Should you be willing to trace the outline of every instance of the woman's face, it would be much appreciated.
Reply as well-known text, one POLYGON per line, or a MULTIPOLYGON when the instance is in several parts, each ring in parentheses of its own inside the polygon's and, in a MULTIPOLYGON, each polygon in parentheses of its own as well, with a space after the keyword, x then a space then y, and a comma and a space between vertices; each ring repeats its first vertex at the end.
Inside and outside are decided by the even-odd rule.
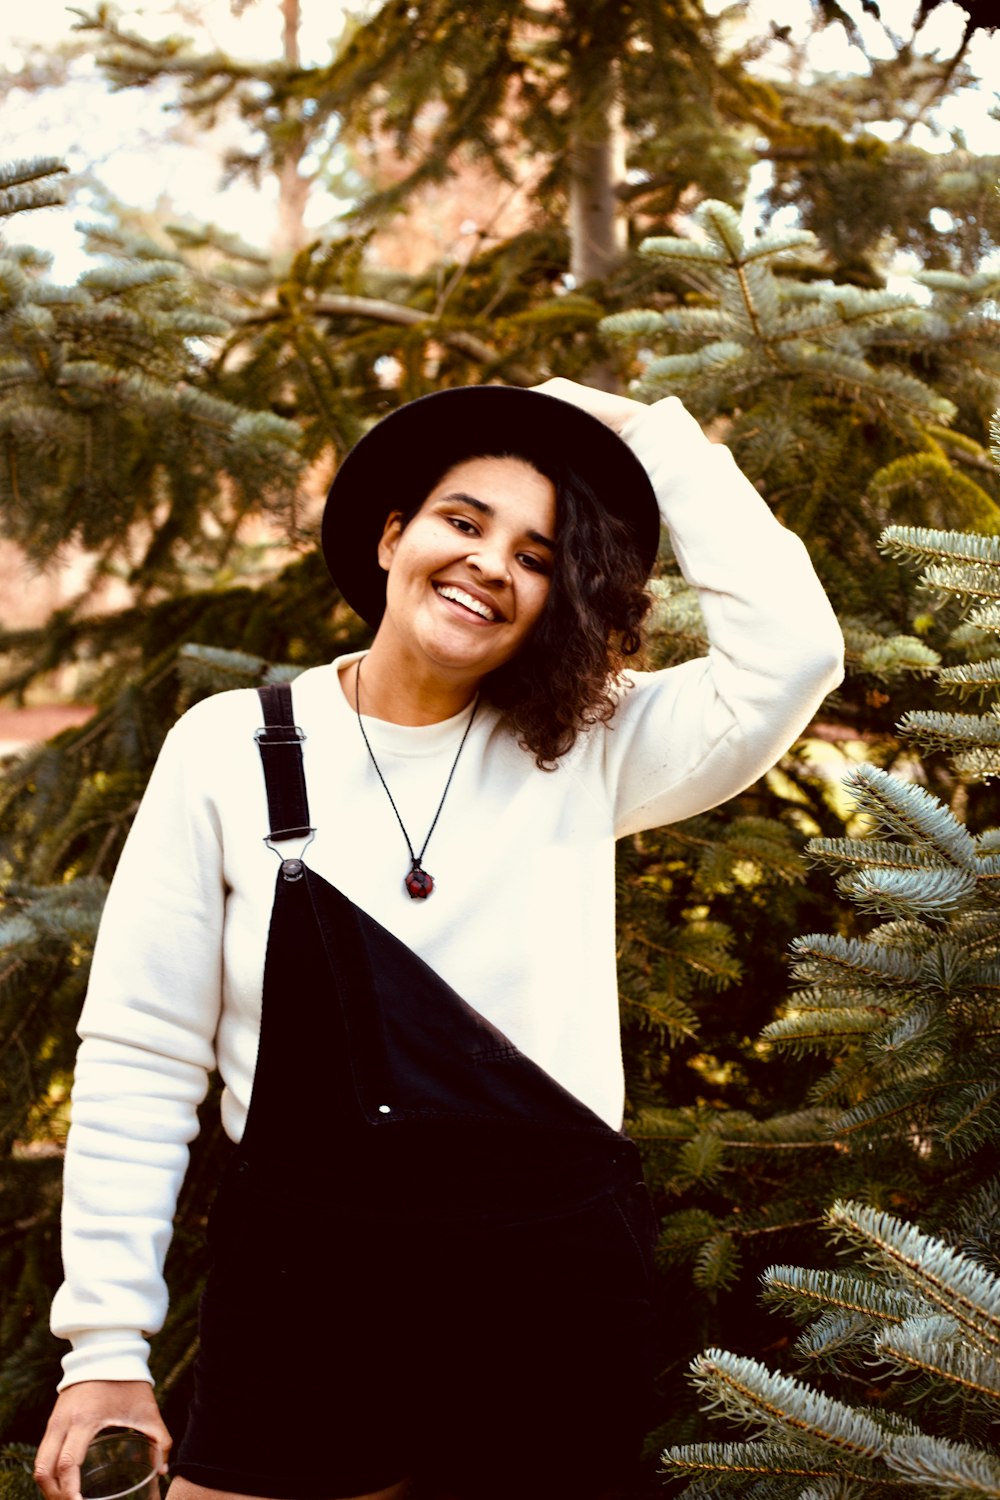
POLYGON ((447 472, 404 527, 399 511, 389 515, 379 547, 379 562, 388 572, 386 610, 381 629, 394 634, 410 655, 416 653, 448 677, 477 682, 511 658, 527 640, 542 614, 549 591, 554 558, 556 499, 553 483, 524 460, 507 457, 481 457, 462 462, 447 472))

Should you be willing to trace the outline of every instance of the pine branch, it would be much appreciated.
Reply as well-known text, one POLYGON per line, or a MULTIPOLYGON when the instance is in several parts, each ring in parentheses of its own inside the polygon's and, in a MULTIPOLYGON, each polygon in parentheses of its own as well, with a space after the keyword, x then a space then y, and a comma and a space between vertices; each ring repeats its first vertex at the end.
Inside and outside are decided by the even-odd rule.
POLYGON ((813 934, 794 939, 791 946, 794 957, 793 974, 811 984, 826 984, 843 985, 846 975, 855 975, 860 980, 909 989, 919 980, 920 968, 908 953, 885 948, 871 941, 823 934, 813 934))
POLYGON ((971 1337, 1000 1349, 1000 1281, 970 1257, 950 1248, 896 1218, 851 1202, 836 1202, 829 1211, 828 1220, 833 1230, 857 1245, 878 1264, 887 1266, 917 1293, 965 1328, 971 1337))
MULTIPOLYGON (((466 330, 446 327, 436 316, 400 303, 362 296, 326 294, 307 305, 310 315, 317 318, 360 318, 425 330, 436 339, 480 363, 497 366, 503 363, 504 357, 500 352, 484 340, 466 330)), ((275 308, 248 315, 242 322, 247 329, 283 321, 287 318, 286 310, 275 308)), ((504 365, 504 378, 510 384, 527 386, 537 383, 537 375, 522 365, 504 365)))
POLYGON ((844 783, 854 794, 858 809, 873 819, 876 827, 889 833, 908 837, 957 869, 975 873, 976 868, 975 845, 967 830, 941 801, 921 787, 892 776, 877 766, 861 765, 844 778, 844 783))
POLYGON ((1000 568, 1000 537, 984 536, 974 532, 948 531, 898 526, 890 526, 883 531, 879 539, 879 547, 889 555, 902 561, 918 564, 948 561, 1000 568))
POLYGON ((976 693, 982 698, 989 690, 1000 691, 1000 658, 991 657, 982 661, 961 663, 955 666, 939 668, 935 677, 939 686, 954 692, 962 698, 976 693))
POLYGON ((62 205, 65 201, 65 189, 61 182, 51 180, 69 172, 67 165, 58 158, 43 157, 26 160, 0 163, 0 219, 38 208, 62 205))
POLYGON ((986 1401, 1000 1401, 1000 1364, 996 1358, 964 1341, 957 1324, 950 1319, 923 1315, 908 1316, 891 1330, 880 1335, 874 1343, 875 1352, 903 1372, 918 1371, 926 1376, 946 1382, 986 1401))
POLYGON ((842 1313, 861 1314, 882 1323, 901 1324, 919 1307, 919 1300, 907 1292, 879 1284, 871 1278, 829 1271, 805 1270, 787 1264, 769 1267, 761 1277, 764 1301, 802 1322, 819 1311, 834 1309, 842 1313))
POLYGON ((838 1056, 845 1044, 860 1041, 884 1028, 884 1015, 870 1010, 855 1008, 840 1008, 827 1012, 808 1011, 803 1014, 793 1010, 765 1026, 761 1033, 761 1039, 794 1055, 803 1055, 810 1052, 831 1052, 838 1056))
POLYGON ((692 1381, 707 1400, 708 1406, 738 1423, 762 1427, 766 1433, 795 1440, 840 1459, 852 1475, 873 1476, 875 1463, 886 1458, 891 1445, 886 1433, 867 1415, 824 1395, 792 1377, 774 1374, 759 1362, 711 1348, 691 1362, 692 1381))
POLYGON ((732 1444, 693 1444, 668 1450, 661 1455, 665 1472, 694 1477, 706 1474, 765 1476, 788 1476, 813 1479, 838 1476, 838 1469, 815 1461, 810 1462, 805 1454, 794 1455, 788 1445, 778 1442, 758 1441, 732 1444))
POLYGON ((983 1496, 995 1500, 1000 1496, 1000 1460, 982 1450, 941 1438, 920 1434, 894 1446, 887 1460, 891 1470, 902 1478, 921 1485, 932 1486, 958 1496, 983 1496))

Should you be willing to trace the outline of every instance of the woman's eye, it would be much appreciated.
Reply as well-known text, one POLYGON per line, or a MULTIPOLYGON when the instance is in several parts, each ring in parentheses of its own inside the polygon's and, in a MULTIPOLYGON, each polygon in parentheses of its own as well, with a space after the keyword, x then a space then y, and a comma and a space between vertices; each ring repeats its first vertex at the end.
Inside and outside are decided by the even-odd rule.
POLYGON ((453 516, 448 518, 451 525, 466 534, 475 534, 476 528, 474 524, 465 518, 458 516, 453 516))
POLYGON ((547 565, 542 559, 532 554, 520 554, 518 559, 522 565, 531 571, 542 572, 547 572, 547 565))

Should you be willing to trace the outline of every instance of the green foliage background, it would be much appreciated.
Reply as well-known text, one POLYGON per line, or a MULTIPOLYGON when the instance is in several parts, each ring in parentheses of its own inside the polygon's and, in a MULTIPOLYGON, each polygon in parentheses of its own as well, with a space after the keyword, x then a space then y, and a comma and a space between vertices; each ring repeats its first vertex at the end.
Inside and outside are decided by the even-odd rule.
MULTIPOLYGON (((785 1451, 800 1396, 787 1373, 754 1377, 789 1421, 766 1430, 768 1470, 713 1448, 685 1367, 703 1345, 727 1346, 729 1375, 804 1358, 827 1394, 890 1426, 896 1380, 862 1377, 879 1296, 897 1297, 901 1327, 933 1314, 880 1263, 865 1280, 854 1324, 821 1327, 805 1353, 757 1302, 757 1277, 777 1259, 816 1268, 768 1280, 769 1296, 794 1313, 829 1308, 837 1258, 826 1217, 836 1199, 859 1265, 871 1251, 872 1224, 933 1262, 948 1250, 995 1266, 996 1058, 992 1035, 995 715, 942 715, 937 682, 967 695, 992 693, 1000 481, 988 445, 999 380, 996 163, 956 146, 939 157, 867 130, 963 84, 965 56, 934 60, 906 42, 862 79, 764 82, 751 71, 755 41, 736 47, 695 1, 617 6, 568 0, 543 11, 501 0, 470 13, 458 0, 377 5, 321 66, 247 66, 177 39, 152 45, 102 10, 83 25, 116 86, 137 89, 168 73, 197 120, 236 106, 257 127, 256 146, 231 169, 270 172, 313 145, 360 184, 355 214, 279 260, 214 231, 143 224, 126 212, 89 230, 90 267, 71 288, 55 285, 30 241, 30 208, 60 199, 65 172, 53 160, 11 164, 0 175, 0 529, 43 568, 77 545, 94 559, 88 585, 39 630, 0 628, 0 691, 18 701, 70 666, 93 719, 6 766, 0 786, 0 1277, 0 1492, 15 1494, 48 1411, 60 1352, 45 1323, 58 1268, 59 1169, 78 1012, 106 884, 167 724, 199 695, 267 680, 364 643, 364 628, 334 596, 315 550, 316 507, 305 498, 374 417, 430 387, 492 379, 528 384, 554 373, 615 383, 646 400, 674 391, 732 450, 784 523, 803 535, 844 625, 850 674, 799 744, 755 787, 705 816, 623 842, 618 866, 619 964, 631 1131, 642 1144, 661 1221, 661 1373, 644 1483, 656 1495, 662 1446, 702 1490, 734 1482, 791 1495, 842 1495, 919 1481, 836 1466, 821 1441, 805 1478, 785 1451), (470 156, 507 180, 529 162, 545 167, 530 217, 513 238, 407 276, 376 270, 371 237, 470 156), (579 143, 609 129, 614 93, 625 103, 627 248, 600 279, 570 287, 570 184, 579 143), (774 170, 766 211, 794 203, 801 228, 747 235, 738 216, 751 164, 764 158, 774 170), (405 170, 390 184, 362 180, 363 144, 377 131, 397 147, 405 170), (920 257, 922 300, 885 291, 887 255, 898 244, 920 257), (92 607, 106 579, 125 578, 132 602, 120 611, 92 607), (925 580, 884 557, 886 527, 893 547, 928 565, 925 580)), ((211 1100, 184 1190, 168 1266, 173 1302, 153 1363, 168 1422, 178 1431, 189 1394, 204 1223, 224 1145, 211 1100)), ((664 542, 647 663, 667 666, 705 648, 700 614, 664 542)), ((953 1385, 965 1442, 988 1445, 993 1395, 980 1370, 973 1397, 953 1385)), ((714 1404, 722 1400, 721 1355, 697 1375, 714 1404)), ((943 1431, 930 1390, 928 1442, 943 1431)))

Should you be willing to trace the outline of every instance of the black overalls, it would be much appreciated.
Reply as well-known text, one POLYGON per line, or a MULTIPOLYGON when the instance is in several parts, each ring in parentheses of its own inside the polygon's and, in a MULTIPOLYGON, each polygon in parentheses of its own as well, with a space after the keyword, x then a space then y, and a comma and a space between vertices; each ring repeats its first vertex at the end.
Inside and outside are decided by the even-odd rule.
MULTIPOLYGON (((414 953, 300 860, 284 860, 278 873, 265 964, 260 1047, 245 1133, 227 1169, 210 1220, 211 1271, 202 1304, 195 1398, 173 1471, 203 1485, 283 1500, 326 1500, 369 1493, 414 1473, 466 1500, 586 1500, 628 1477, 646 1421, 650 1355, 649 1289, 655 1226, 635 1147, 523 1054, 414 953)), ((266 728, 259 732, 273 842, 310 832, 301 754, 288 685, 261 690, 266 728)))

